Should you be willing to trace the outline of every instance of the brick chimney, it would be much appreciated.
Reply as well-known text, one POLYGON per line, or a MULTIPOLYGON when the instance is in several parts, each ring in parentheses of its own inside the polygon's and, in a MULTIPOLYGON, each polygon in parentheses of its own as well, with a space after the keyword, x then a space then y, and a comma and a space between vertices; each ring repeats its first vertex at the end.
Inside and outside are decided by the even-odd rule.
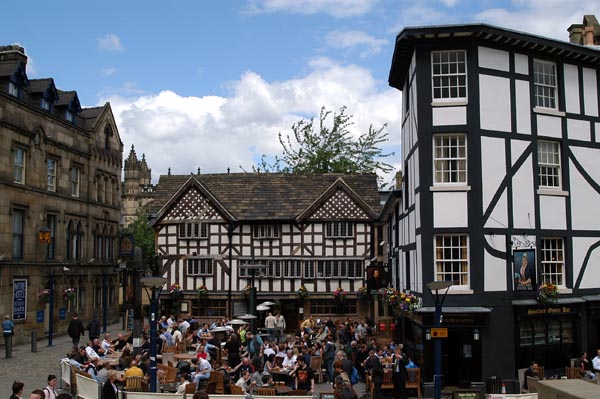
POLYGON ((582 35, 583 25, 581 24, 572 24, 567 30, 569 33, 569 39, 570 43, 577 44, 581 44, 582 42, 582 35))
POLYGON ((22 62, 25 66, 27 63, 27 56, 25 55, 25 51, 23 47, 18 45, 14 44, 10 45, 0 46, 0 62, 12 61, 16 60, 22 62))
POLYGON ((395 188, 396 190, 400 190, 402 187, 402 183, 403 175, 402 171, 397 171, 395 175, 395 188))
POLYGON ((569 39, 570 43, 588 46, 600 45, 600 24, 594 15, 584 15, 582 24, 572 24, 567 30, 569 33, 569 39))

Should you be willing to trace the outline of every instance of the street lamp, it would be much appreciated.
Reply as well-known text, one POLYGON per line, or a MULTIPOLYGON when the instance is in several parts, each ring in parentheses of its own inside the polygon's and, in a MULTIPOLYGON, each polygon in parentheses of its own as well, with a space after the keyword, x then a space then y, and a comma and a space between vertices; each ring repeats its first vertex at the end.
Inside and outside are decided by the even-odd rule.
MULTIPOLYGON (((426 284, 432 295, 435 305, 434 325, 436 329, 440 328, 442 323, 442 307, 448 291, 453 282, 450 281, 436 281, 426 284), (440 291, 443 291, 443 294, 440 298, 440 291)), ((434 385, 434 399, 441 399, 441 385, 442 381, 441 368, 442 342, 440 338, 434 335, 435 343, 434 385)))
MULTIPOLYGON (((251 286, 249 298, 249 311, 251 315, 257 316, 256 303, 256 294, 255 281, 256 273, 266 269, 266 266, 263 264, 243 264, 245 265, 240 265, 240 269, 244 269, 250 273, 250 284, 251 286)), ((251 319, 251 323, 250 328, 252 333, 256 333, 256 318, 251 319)))
POLYGON ((56 270, 52 268, 47 271, 47 275, 49 279, 49 312, 48 335, 48 347, 53 347, 53 337, 54 323, 53 319, 54 315, 54 298, 55 280, 55 276, 56 270))
POLYGON ((167 278, 150 276, 152 277, 144 277, 139 280, 141 284, 145 289, 150 301, 150 392, 157 392, 157 366, 156 362, 157 352, 157 327, 156 316, 158 304, 158 298, 159 290, 168 282, 167 278), (148 292, 148 288, 151 288, 151 293, 148 292))

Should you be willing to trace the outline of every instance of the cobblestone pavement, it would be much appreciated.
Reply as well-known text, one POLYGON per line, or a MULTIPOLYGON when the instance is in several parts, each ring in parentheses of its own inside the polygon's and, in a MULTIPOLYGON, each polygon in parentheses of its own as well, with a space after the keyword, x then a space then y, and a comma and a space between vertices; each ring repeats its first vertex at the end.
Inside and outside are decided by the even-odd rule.
MULTIPOLYGON (((60 387, 60 359, 64 358, 72 346, 72 341, 68 335, 53 337, 53 347, 47 347, 47 339, 37 341, 37 352, 32 352, 30 343, 13 347, 12 358, 6 360, 4 345, 0 346, 0 397, 7 398, 12 394, 12 382, 18 380, 25 384, 23 397, 27 399, 31 391, 35 389, 43 389, 47 384, 47 376, 52 373, 58 377, 60 387)), ((122 329, 122 323, 107 325, 107 331, 115 338, 122 329)), ((329 392, 333 389, 327 382, 316 386, 316 392, 329 392)), ((356 391, 361 397, 364 392, 364 384, 360 383, 355 386, 356 391)))

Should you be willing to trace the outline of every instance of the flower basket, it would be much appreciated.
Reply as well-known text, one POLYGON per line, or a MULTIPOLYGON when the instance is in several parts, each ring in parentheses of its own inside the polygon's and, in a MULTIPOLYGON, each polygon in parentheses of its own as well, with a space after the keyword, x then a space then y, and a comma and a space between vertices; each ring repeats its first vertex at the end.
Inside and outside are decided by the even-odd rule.
POLYGON ((360 286, 356 292, 357 296, 360 300, 366 301, 368 298, 367 286, 360 286))
POLYGON ((208 290, 206 286, 205 285, 201 285, 197 290, 197 294, 199 299, 201 299, 206 298, 208 294, 208 290))
POLYGON ((343 302, 347 293, 340 287, 338 287, 333 293, 334 298, 340 302, 343 302))
POLYGON ((399 307, 401 311, 408 312, 412 312, 418 309, 420 306, 419 298, 417 298, 413 293, 408 292, 408 293, 400 293, 399 307))
POLYGON ((242 295, 246 298, 249 297, 252 287, 250 285, 246 285, 242 291, 242 295))
POLYGON ((557 301, 558 295, 558 287, 554 284, 550 283, 546 283, 541 285, 538 289, 537 296, 538 303, 542 304, 553 303, 557 301))
POLYGON ((173 301, 177 301, 181 298, 182 294, 182 292, 181 288, 179 284, 175 283, 176 284, 172 284, 169 288, 169 292, 171 296, 173 301))
POLYGON ((49 303, 50 301, 50 290, 48 289, 41 289, 38 293, 38 298, 41 302, 45 303, 49 303))
POLYGON ((386 287, 379 290, 379 294, 381 295, 383 302, 392 305, 397 305, 400 300, 400 294, 394 288, 390 287, 386 287))
POLYGON ((76 294, 76 289, 71 287, 70 288, 66 288, 63 292, 63 298, 65 301, 69 301, 75 298, 76 294))
POLYGON ((308 291, 304 285, 300 285, 302 286, 297 290, 298 299, 302 302, 305 300, 308 295, 308 291))

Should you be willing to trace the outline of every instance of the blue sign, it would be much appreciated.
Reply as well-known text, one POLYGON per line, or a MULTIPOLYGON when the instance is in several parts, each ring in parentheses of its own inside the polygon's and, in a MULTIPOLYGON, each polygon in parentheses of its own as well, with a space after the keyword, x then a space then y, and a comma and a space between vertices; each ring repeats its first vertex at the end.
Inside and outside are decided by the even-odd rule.
POLYGON ((26 309, 27 287, 27 279, 14 279, 13 282, 13 320, 25 320, 26 316, 26 309))
POLYGON ((67 313, 66 308, 59 308, 59 320, 65 320, 66 318, 67 313))
POLYGON ((36 314, 36 322, 39 323, 43 323, 44 321, 44 310, 38 310, 36 314))

